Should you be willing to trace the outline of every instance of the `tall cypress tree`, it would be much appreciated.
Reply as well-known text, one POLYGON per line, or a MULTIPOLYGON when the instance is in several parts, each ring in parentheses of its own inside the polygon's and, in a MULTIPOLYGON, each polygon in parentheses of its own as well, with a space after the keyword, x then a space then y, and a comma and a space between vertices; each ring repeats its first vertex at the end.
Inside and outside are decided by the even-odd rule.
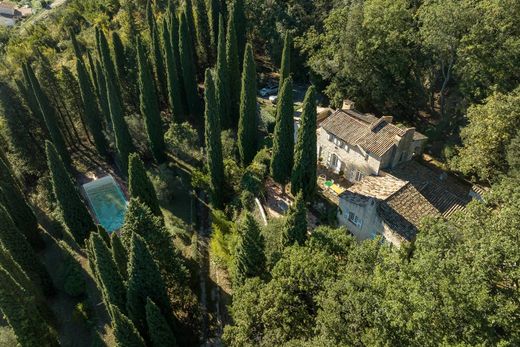
POLYGON ((247 50, 246 46, 247 40, 247 22, 245 12, 244 0, 234 0, 232 4, 231 13, 232 13, 230 17, 233 17, 234 23, 234 27, 236 32, 238 53, 239 62, 246 61, 242 59, 244 59, 244 55, 247 50))
POLYGON ((105 76, 105 82, 108 95, 109 89, 112 89, 117 98, 120 104, 122 101, 122 95, 116 68, 115 69, 114 61, 111 55, 108 43, 106 37, 104 33, 101 29, 96 28, 96 35, 98 50, 98 56, 100 57, 103 69, 105 76), (109 88, 109 83, 113 85, 109 88))
POLYGON ((117 74, 120 82, 125 81, 127 73, 126 70, 126 60, 125 49, 120 37, 117 31, 112 31, 110 35, 113 52, 114 62, 117 74))
POLYGON ((86 283, 84 278, 83 269, 81 265, 75 257, 74 252, 65 241, 61 240, 58 243, 61 254, 61 260, 58 269, 58 273, 62 282, 62 288, 67 295, 77 298, 83 295, 86 290, 86 283))
POLYGON ((285 194, 285 185, 290 181, 293 164, 294 146, 294 111, 292 91, 293 86, 291 78, 287 78, 281 87, 277 109, 276 122, 274 132, 272 155, 270 167, 271 175, 276 182, 282 185, 282 193, 285 194))
POLYGON ((126 316, 115 306, 110 309, 113 313, 112 325, 114 329, 114 334, 117 346, 120 347, 146 347, 145 343, 143 339, 130 319, 126 316))
POLYGON ((115 233, 111 233, 111 246, 112 258, 117 267, 120 274, 123 280, 126 281, 128 278, 127 266, 128 262, 128 255, 126 250, 122 243, 121 238, 115 233))
POLYGON ((183 83, 186 96, 188 112, 192 119, 198 121, 199 113, 199 101, 195 67, 194 64, 194 57, 192 53, 192 49, 186 11, 184 11, 180 18, 179 31, 179 51, 181 62, 183 83))
MULTIPOLYGON (((10 151, 15 153, 17 157, 23 162, 24 173, 29 173, 36 174, 44 170, 45 165, 41 158, 42 150, 39 143, 42 133, 40 125, 40 119, 29 116, 29 111, 23 105, 22 100, 17 96, 15 91, 6 83, 0 81, 0 114, 3 120, 4 132, 10 151)), ((23 88, 24 93, 29 100, 30 94, 21 82, 18 89, 23 88)), ((40 116, 41 113, 35 114, 32 115, 40 116)), ((32 101, 27 100, 29 104, 32 101)))
POLYGON ((134 153, 129 156, 128 188, 130 196, 134 198, 138 198, 149 207, 154 214, 162 218, 162 214, 154 187, 148 176, 143 163, 140 159, 138 154, 134 153))
POLYGON ((131 249, 131 238, 133 234, 137 234, 141 236, 145 239, 148 246, 153 257, 156 261, 163 277, 170 288, 184 284, 188 276, 181 257, 173 244, 171 235, 166 229, 162 220, 158 217, 154 216, 149 208, 138 199, 131 198, 125 217, 125 221, 120 234, 123 243, 127 249, 131 249))
POLYGON ((43 91, 30 65, 25 63, 24 68, 26 70, 28 78, 29 77, 33 92, 36 97, 39 106, 48 131, 52 141, 64 163, 69 167, 71 164, 71 160, 62 134, 58 124, 56 113, 47 96, 43 91))
POLYGON ((222 208, 222 201, 224 178, 224 170, 222 153, 221 134, 219 115, 215 94, 215 88, 211 71, 207 68, 205 76, 205 136, 207 156, 207 168, 210 177, 211 201, 216 208, 222 208))
POLYGON ((149 63, 140 40, 138 38, 137 43, 138 58, 139 74, 140 106, 141 113, 144 118, 147 134, 151 149, 155 159, 159 163, 165 162, 165 148, 163 127, 158 102, 149 63))
POLYGON ((41 297, 42 290, 36 286, 34 282, 27 275, 22 268, 14 259, 8 250, 0 244, 0 267, 6 270, 20 286, 30 294, 36 297, 41 297))
POLYGON ((257 152, 257 114, 256 83, 256 70, 252 48, 249 43, 246 48, 246 52, 244 56, 244 66, 242 76, 240 107, 240 114, 238 130, 238 147, 242 165, 246 166, 250 164, 257 152))
POLYGON ((128 166, 128 158, 129 154, 135 151, 129 131, 128 126, 124 118, 124 115, 120 100, 117 95, 117 89, 112 81, 106 75, 105 77, 107 88, 107 94, 111 121, 115 137, 115 142, 120 166, 120 170, 123 175, 127 174, 128 166))
POLYGON ((146 316, 147 324, 151 342, 153 347, 173 347, 177 346, 176 340, 174 335, 166 320, 162 314, 160 310, 150 298, 147 298, 146 307, 145 305, 146 312, 146 316))
POLYGON ((129 279, 127 285, 127 309, 128 315, 142 334, 146 337, 146 316, 145 307, 147 298, 149 298, 157 304, 163 314, 171 319, 171 310, 164 281, 154 260, 144 239, 135 232, 132 236, 132 246, 130 256, 129 269, 129 279))
POLYGON ((239 286, 243 284, 246 279, 262 275, 264 273, 266 261, 264 246, 264 240, 259 227, 258 223, 250 213, 247 213, 244 221, 239 226, 239 238, 235 254, 234 284, 239 286))
POLYGON ((167 18, 164 18, 162 25, 162 32, 163 52, 166 64, 166 73, 168 84, 168 100, 172 113, 172 117, 175 121, 179 122, 182 118, 184 114, 180 81, 178 74, 178 62, 176 59, 175 53, 172 47, 171 34, 167 18))
POLYGON ((221 9, 221 5, 220 0, 208 0, 207 3, 208 7, 207 11, 208 13, 208 17, 210 33, 210 37, 211 55, 212 62, 214 61, 217 54, 217 49, 219 33, 219 18, 222 14, 221 9))
POLYGON ((46 141, 46 149, 47 161, 50 172, 53 191, 58 204, 59 210, 64 221, 76 241, 83 246, 85 239, 89 237, 90 232, 95 230, 95 226, 91 216, 88 211, 75 184, 69 174, 64 164, 52 143, 46 141))
POLYGON ((95 64, 96 80, 97 87, 96 91, 99 101, 100 108, 102 113, 104 117, 105 122, 107 125, 107 130, 112 130, 113 128, 111 119, 110 114, 110 110, 108 102, 107 85, 105 78, 105 75, 103 71, 102 66, 99 60, 96 60, 95 64))
MULTIPOLYGON (((122 312, 126 312, 126 289, 123 280, 108 248, 98 233, 91 233, 91 240, 92 250, 94 258, 94 262, 96 270, 96 274, 100 283, 100 288, 104 298, 107 307, 117 306, 122 312)), ((113 316, 113 312, 109 313, 113 316)))
POLYGON ((37 257, 36 254, 27 241, 25 237, 16 226, 5 208, 0 204, 0 244, 10 253, 12 257, 19 265, 27 275, 30 278, 42 288, 43 292, 47 295, 53 293, 53 286, 52 281, 45 267, 37 257))
MULTIPOLYGON (((182 70, 180 54, 179 50, 180 46, 179 33, 179 19, 173 7, 173 2, 170 2, 168 8, 168 13, 167 17, 168 21, 170 36, 170 41, 174 56, 177 63, 177 74, 179 78, 179 82, 181 86, 183 85, 182 76, 182 70)), ((183 101, 183 107, 186 111, 186 104, 184 90, 182 87, 178 89, 180 89, 182 94, 181 100, 183 101)))
POLYGON ((188 28, 186 37, 189 38, 191 53, 194 59, 195 65, 197 65, 197 61, 196 34, 195 22, 193 14, 193 7, 192 0, 184 0, 184 6, 182 10, 181 17, 181 21, 184 14, 186 18, 187 30, 188 28))
POLYGON ((230 128, 232 124, 230 117, 230 95, 229 72, 226 57, 226 49, 224 28, 224 24, 222 16, 219 17, 219 31, 218 50, 216 70, 216 78, 215 82, 216 90, 216 99, 218 103, 218 111, 220 115, 220 120, 221 124, 224 129, 230 128))
POLYGON ((97 83, 97 75, 94 60, 91 55, 90 51, 87 51, 87 61, 89 65, 89 70, 90 74, 89 76, 91 80, 91 83, 94 88, 94 90, 96 93, 97 94, 98 87, 97 83))
POLYGON ((0 267, 0 283, 3 283, 0 287, 0 309, 4 316, 16 335, 18 342, 21 346, 59 346, 57 339, 51 331, 45 320, 40 314, 34 301, 33 297, 22 288, 4 268, 0 267))
POLYGON ((307 211, 303 197, 303 195, 301 192, 296 195, 293 205, 290 208, 288 212, 287 216, 282 229, 282 243, 285 247, 290 246, 296 243, 301 246, 303 245, 307 237, 307 211))
POLYGON ((196 37, 198 50, 199 62, 201 67, 210 65, 209 63, 211 52, 210 32, 208 18, 208 13, 205 0, 194 0, 194 13, 195 21, 196 37))
POLYGON ((5 162, 0 157, 0 203, 4 205, 15 224, 23 233, 31 245, 36 249, 43 248, 43 241, 39 232, 37 219, 34 213, 17 184, 5 162))
MULTIPOLYGON (((43 138, 48 138, 50 137, 40 108, 35 94, 31 84, 31 80, 29 76, 28 72, 24 65, 22 65, 22 71, 24 78, 24 82, 17 82, 18 87, 20 94, 24 96, 33 117, 37 123, 38 130, 40 131, 43 138)), ((6 100, 7 104, 11 104, 9 100, 6 100)), ((7 93, 1 93, 4 95, 10 95, 7 93)))
POLYGON ((230 107, 229 110, 230 118, 233 128, 237 129, 239 117, 240 91, 241 82, 240 71, 240 63, 238 53, 238 48, 235 27, 234 15, 232 11, 227 24, 226 43, 226 60, 228 68, 229 78, 229 103, 230 107))
MULTIPOLYGON (((85 116, 87 127, 93 137, 95 146, 97 150, 102 156, 107 157, 108 155, 108 144, 102 130, 103 128, 102 124, 103 118, 98 107, 95 97, 94 91, 83 60, 77 47, 75 51, 77 60, 76 65, 84 116, 85 116)), ((73 46, 78 47, 75 37, 71 32, 71 35, 73 46)))
POLYGON ((279 87, 281 88, 285 80, 290 76, 291 70, 291 61, 292 43, 292 39, 291 35, 287 30, 285 37, 281 63, 279 83, 279 87))
POLYGON ((306 201, 309 201, 315 192, 317 176, 316 172, 317 160, 317 152, 316 145, 317 141, 316 130, 316 99, 314 86, 311 86, 306 93, 303 104, 303 110, 301 116, 301 123, 295 148, 294 162, 293 171, 291 179, 291 191, 294 196, 301 190, 306 201))
MULTIPOLYGON (((149 27, 151 47, 151 52, 153 59, 155 70, 155 74, 159 89, 161 98, 160 99, 167 103, 168 97, 168 90, 167 81, 164 77, 166 76, 166 71, 164 63, 164 58, 162 53, 161 42, 159 31, 157 25, 156 20, 149 2, 148 1, 147 10, 147 20, 149 27)), ((155 88, 152 78, 152 88, 155 88)), ((138 53, 138 60, 139 58, 139 51, 138 53)), ((154 96, 157 98, 157 95, 154 96)))

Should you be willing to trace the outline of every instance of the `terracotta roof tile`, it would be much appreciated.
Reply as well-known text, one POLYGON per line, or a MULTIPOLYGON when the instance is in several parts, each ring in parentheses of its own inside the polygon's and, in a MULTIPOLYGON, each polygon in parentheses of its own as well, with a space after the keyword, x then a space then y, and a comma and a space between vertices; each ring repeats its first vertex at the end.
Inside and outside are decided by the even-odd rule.
POLYGON ((380 157, 389 150, 396 144, 396 136, 403 136, 407 130, 398 127, 381 118, 379 119, 371 115, 364 115, 351 110, 338 110, 322 122, 323 129, 353 146, 358 145, 366 151, 380 157))

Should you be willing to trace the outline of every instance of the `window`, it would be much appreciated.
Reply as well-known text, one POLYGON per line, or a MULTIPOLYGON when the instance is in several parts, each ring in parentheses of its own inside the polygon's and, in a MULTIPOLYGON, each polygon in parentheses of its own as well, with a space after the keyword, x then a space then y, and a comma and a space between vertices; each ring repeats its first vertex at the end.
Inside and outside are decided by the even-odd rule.
POLYGON ((351 181, 360 181, 364 176, 365 175, 361 172, 357 170, 352 170, 351 175, 351 181))
POLYGON ((358 217, 355 213, 349 211, 348 220, 359 228, 362 226, 362 219, 358 217))
POLYGON ((333 135, 329 133, 328 136, 328 140, 331 142, 335 141, 334 140, 334 135, 333 135))
POLYGON ((332 154, 331 161, 331 165, 334 169, 335 168, 338 166, 338 161, 339 161, 337 156, 336 154, 332 154))

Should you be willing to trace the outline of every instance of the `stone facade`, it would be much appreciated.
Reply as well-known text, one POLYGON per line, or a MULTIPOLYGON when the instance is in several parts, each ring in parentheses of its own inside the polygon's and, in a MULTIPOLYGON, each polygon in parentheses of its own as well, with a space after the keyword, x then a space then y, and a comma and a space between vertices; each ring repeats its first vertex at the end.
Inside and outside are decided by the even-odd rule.
POLYGON ((380 118, 370 115, 362 114, 352 110, 338 110, 323 121, 317 132, 317 150, 319 162, 335 173, 343 175, 351 182, 356 182, 369 175, 378 175, 382 169, 392 168, 400 163, 411 160, 414 155, 421 154, 423 146, 427 138, 411 128, 402 129, 392 124, 392 117, 385 116, 380 118))

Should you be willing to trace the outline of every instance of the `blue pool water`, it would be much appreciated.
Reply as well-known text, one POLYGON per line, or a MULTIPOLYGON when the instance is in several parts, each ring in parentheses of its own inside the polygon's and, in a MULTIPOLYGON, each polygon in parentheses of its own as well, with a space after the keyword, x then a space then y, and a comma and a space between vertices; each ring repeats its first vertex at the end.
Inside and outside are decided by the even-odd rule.
POLYGON ((109 175, 83 185, 83 188, 89 201, 91 207, 99 223, 109 232, 117 230, 123 225, 127 204, 126 200, 119 186, 112 176, 109 175))

